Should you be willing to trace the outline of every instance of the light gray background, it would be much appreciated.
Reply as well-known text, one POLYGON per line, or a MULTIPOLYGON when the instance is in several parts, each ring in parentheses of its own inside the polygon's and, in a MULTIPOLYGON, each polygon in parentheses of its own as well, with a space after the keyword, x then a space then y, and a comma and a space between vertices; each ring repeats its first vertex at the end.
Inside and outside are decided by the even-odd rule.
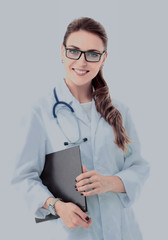
POLYGON ((122 101, 129 106, 141 141, 143 155, 149 162, 151 166, 150 177, 144 187, 140 198, 134 206, 136 215, 144 236, 144 240, 150 240, 167 239, 167 204, 168 200, 167 189, 167 173, 168 163, 167 150, 168 116, 167 105, 168 99, 167 95, 168 67, 168 35, 167 31, 168 19, 168 2, 162 0, 156 1, 143 0, 139 1, 85 0, 58 1, 44 0, 14 1, 0 0, 0 96, 1 122, 0 126, 1 146, 1 156, 0 179, 1 194, 0 201, 1 211, 0 222, 2 239, 27 239, 44 238, 44 232, 38 235, 40 227, 34 224, 32 217, 25 208, 24 204, 9 185, 12 170, 16 160, 19 147, 21 143, 19 128, 22 121, 22 116, 29 105, 50 86, 56 84, 57 80, 63 77, 64 72, 60 56, 60 49, 64 33, 69 22, 78 17, 85 16, 92 17, 101 22, 106 29, 109 37, 108 56, 104 69, 104 76, 112 91, 114 97, 122 101), (14 206, 20 200, 20 210, 14 206))

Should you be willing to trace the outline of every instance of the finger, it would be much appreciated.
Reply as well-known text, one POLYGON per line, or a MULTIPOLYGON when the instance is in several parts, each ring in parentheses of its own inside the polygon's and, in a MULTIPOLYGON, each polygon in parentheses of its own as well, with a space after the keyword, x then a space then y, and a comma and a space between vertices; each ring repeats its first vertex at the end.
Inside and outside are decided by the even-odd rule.
POLYGON ((83 173, 87 172, 87 170, 85 166, 86 165, 82 165, 83 173))
POLYGON ((76 181, 78 182, 85 178, 88 178, 98 173, 95 171, 88 171, 84 173, 83 173, 76 177, 76 181))
POLYGON ((89 196, 94 195, 99 193, 99 192, 98 188, 91 190, 87 192, 82 192, 80 193, 84 196, 89 196))
POLYGON ((81 182, 76 183, 76 186, 77 188, 82 186, 87 185, 91 183, 91 179, 90 181, 91 178, 87 178, 80 181, 81 182))
POLYGON ((74 212, 83 220, 81 221, 88 222, 90 218, 90 217, 77 206, 76 206, 74 210, 74 212))
POLYGON ((74 220, 75 221, 73 221, 76 226, 80 226, 79 225, 85 228, 88 228, 90 226, 91 222, 91 218, 87 217, 88 220, 85 219, 84 221, 81 217, 81 216, 76 213, 76 217, 77 216, 74 220))
POLYGON ((97 183, 91 183, 93 184, 89 184, 82 186, 77 187, 77 191, 81 192, 86 191, 91 189, 95 189, 97 187, 97 183))
POLYGON ((86 185, 90 184, 89 185, 95 182, 98 182, 98 175, 93 175, 92 177, 83 179, 84 180, 80 180, 80 181, 76 183, 76 187, 78 188, 82 186, 86 185))

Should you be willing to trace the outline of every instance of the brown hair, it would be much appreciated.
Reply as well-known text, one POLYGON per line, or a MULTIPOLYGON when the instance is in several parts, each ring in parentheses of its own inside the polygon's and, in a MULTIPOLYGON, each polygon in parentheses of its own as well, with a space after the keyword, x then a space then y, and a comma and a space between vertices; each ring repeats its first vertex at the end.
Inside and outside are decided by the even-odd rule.
MULTIPOLYGON (((127 145, 131 142, 128 136, 127 135, 125 128, 123 126, 123 121, 122 116, 118 109, 114 107, 114 106, 110 97, 109 90, 108 86, 103 77, 102 69, 100 69, 98 73, 92 80, 92 84, 95 90, 93 93, 93 97, 95 101, 96 108, 97 110, 102 116, 112 127, 114 131, 115 135, 115 142, 118 146, 120 148, 125 152, 127 151, 127 145)), ((81 30, 82 30, 95 34, 100 37, 100 38, 103 42, 105 49, 107 49, 107 45, 108 39, 106 32, 104 28, 100 23, 96 21, 91 18, 85 17, 81 17, 83 18, 76 19, 69 24, 67 28, 67 30, 64 36, 63 43, 66 47, 66 42, 69 35, 74 32, 81 30)))

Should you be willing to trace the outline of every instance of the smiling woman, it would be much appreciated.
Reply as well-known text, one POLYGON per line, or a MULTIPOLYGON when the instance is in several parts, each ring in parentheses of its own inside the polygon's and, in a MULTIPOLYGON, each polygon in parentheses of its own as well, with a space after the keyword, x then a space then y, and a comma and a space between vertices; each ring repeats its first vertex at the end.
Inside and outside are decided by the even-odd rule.
POLYGON ((50 214, 58 216, 58 219, 52 220, 53 228, 53 234, 52 238, 64 240, 107 240, 111 239, 116 240, 142 240, 142 235, 137 223, 131 206, 138 196, 144 183, 148 176, 149 170, 148 163, 141 157, 140 145, 136 130, 128 108, 123 104, 118 101, 111 98, 107 84, 103 77, 102 71, 102 67, 106 60, 107 56, 107 35, 103 26, 98 22, 90 18, 85 17, 74 20, 69 25, 65 34, 61 50, 61 54, 65 69, 65 78, 58 84, 54 87, 54 91, 39 101, 37 105, 33 108, 25 139, 25 143, 20 155, 13 180, 13 183, 18 183, 25 196, 30 209, 37 218, 45 218, 50 214), (88 212, 83 212, 77 205, 71 202, 65 202, 53 195, 41 182, 40 177, 44 167, 45 159, 46 154, 59 151, 71 146, 79 145, 80 147, 82 165, 83 172, 74 179, 75 184, 74 188, 87 198, 88 212), (77 141, 72 140, 65 144, 73 136, 77 137, 77 141), (58 111, 55 114, 56 106, 58 111))
MULTIPOLYGON (((105 47, 101 39, 96 35, 92 33, 83 30, 79 30, 70 34, 62 46, 62 59, 63 59, 66 72, 66 83, 67 83, 69 87, 74 88, 76 84, 76 86, 85 86, 85 89, 88 88, 90 89, 92 79, 96 76, 98 72, 103 65, 107 56, 107 51, 105 54, 105 47), (97 46, 96 50, 95 46, 97 46)), ((81 101, 85 101, 85 99, 81 99, 81 101)))

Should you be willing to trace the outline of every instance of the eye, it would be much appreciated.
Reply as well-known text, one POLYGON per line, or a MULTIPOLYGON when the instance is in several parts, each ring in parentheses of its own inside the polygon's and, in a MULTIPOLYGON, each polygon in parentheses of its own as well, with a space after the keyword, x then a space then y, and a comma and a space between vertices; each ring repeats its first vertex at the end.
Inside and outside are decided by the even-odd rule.
POLYGON ((88 52, 88 56, 97 58, 99 55, 98 53, 94 52, 88 52))
POLYGON ((69 53, 73 54, 74 55, 79 54, 79 50, 73 49, 69 49, 69 53))

